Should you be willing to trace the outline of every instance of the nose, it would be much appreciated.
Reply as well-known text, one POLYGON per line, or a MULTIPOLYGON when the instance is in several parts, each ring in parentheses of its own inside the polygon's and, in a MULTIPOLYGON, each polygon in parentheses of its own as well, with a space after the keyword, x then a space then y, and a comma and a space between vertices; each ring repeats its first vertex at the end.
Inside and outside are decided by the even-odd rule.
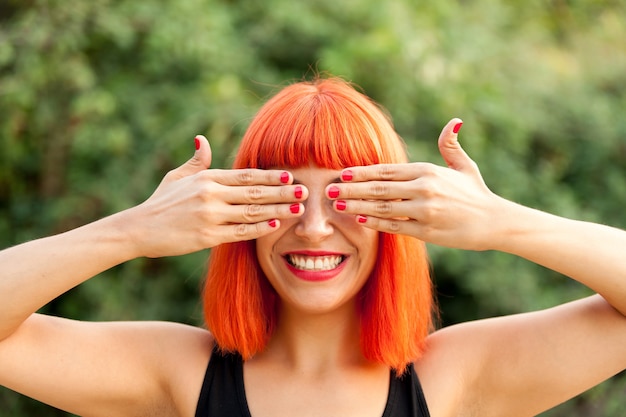
POLYGON ((333 233, 334 229, 332 225, 331 218, 334 213, 331 202, 326 198, 323 189, 318 192, 310 192, 308 199, 304 203, 304 214, 298 218, 298 222, 295 228, 296 235, 311 242, 318 242, 322 241, 333 233))

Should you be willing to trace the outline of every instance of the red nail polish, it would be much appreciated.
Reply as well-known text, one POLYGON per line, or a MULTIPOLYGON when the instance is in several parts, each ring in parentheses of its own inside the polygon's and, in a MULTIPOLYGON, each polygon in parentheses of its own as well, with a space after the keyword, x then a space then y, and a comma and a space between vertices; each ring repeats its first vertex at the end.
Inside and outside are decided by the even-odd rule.
POLYGON ((331 186, 328 190, 328 196, 331 198, 336 198, 338 197, 340 192, 339 188, 335 186, 331 186))
POLYGON ((302 197, 303 191, 301 186, 296 186, 294 193, 295 194, 295 198, 300 199, 302 197))
POLYGON ((341 175, 342 180, 345 181, 351 181, 353 178, 353 172, 350 170, 344 170, 341 175))
POLYGON ((195 140, 195 149, 198 150, 200 149, 201 143, 199 139, 197 138, 193 139, 195 140))
POLYGON ((366 222, 367 221, 367 217, 362 215, 357 215, 357 221, 362 224, 366 222))
POLYGON ((291 213, 295 214, 299 213, 300 209, 300 204, 296 203, 291 205, 290 208, 291 213))
POLYGON ((269 226, 273 228, 275 228, 277 225, 277 223, 275 219, 271 219, 273 220, 268 221, 269 226))
POLYGON ((335 204, 337 210, 344 211, 347 207, 347 205, 345 201, 341 200, 337 200, 335 204))
POLYGON ((281 183, 286 184, 289 182, 289 173, 287 172, 283 172, 282 174, 281 172, 280 179, 281 183))
POLYGON ((463 124, 463 122, 460 122, 456 124, 453 129, 453 133, 456 134, 458 133, 461 128, 463 124))

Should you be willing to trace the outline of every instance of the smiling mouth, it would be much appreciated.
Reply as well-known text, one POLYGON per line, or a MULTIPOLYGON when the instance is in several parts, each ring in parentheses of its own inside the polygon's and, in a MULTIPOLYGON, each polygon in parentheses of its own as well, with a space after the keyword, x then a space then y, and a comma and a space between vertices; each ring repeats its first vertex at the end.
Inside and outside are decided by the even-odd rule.
POLYGON ((296 254, 287 254, 285 257, 288 263, 295 268, 305 271, 328 271, 337 268, 347 257, 342 255, 320 256, 308 256, 296 254))

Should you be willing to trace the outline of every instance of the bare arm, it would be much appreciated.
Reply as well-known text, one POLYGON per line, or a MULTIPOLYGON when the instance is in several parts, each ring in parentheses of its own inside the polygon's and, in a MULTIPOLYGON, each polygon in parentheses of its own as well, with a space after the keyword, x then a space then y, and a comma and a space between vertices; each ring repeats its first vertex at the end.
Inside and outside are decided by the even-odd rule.
POLYGON ((185 326, 160 323, 85 323, 33 314, 41 307, 54 298, 105 270, 130 259, 143 256, 154 257, 182 255, 227 242, 252 239, 271 232, 280 226, 279 219, 300 216, 289 211, 290 205, 307 197, 307 189, 299 198, 295 196, 291 175, 278 171, 244 170, 208 170, 212 158, 206 138, 198 137, 200 147, 188 162, 167 174, 153 195, 142 204, 66 233, 25 243, 0 252, 0 384, 64 409, 83 415, 98 409, 104 415, 160 415, 152 409, 175 409, 191 416, 189 406, 194 400, 183 401, 186 406, 179 406, 182 397, 195 394, 189 381, 178 383, 186 375, 194 374, 193 384, 201 383, 196 374, 202 371, 213 340, 207 332, 185 326), (186 373, 180 370, 186 366, 190 371, 186 373))
POLYGON ((56 297, 93 276, 118 264, 133 258, 133 249, 130 238, 125 228, 127 213, 121 213, 63 234, 26 243, 0 252, 0 265, 2 265, 0 283, 0 340, 10 336, 28 316, 56 297))
POLYGON ((600 294, 614 307, 626 316, 626 258, 623 253, 626 248, 626 232, 609 226, 567 219, 524 207, 502 199, 501 210, 496 210, 492 219, 497 231, 493 236, 491 248, 520 256, 577 280, 600 294), (515 221, 507 220, 505 216, 515 219, 515 221))
MULTIPOLYGON (((487 188, 476 165, 458 144, 454 126, 461 122, 456 118, 445 127, 439 139, 439 148, 448 167, 419 163, 350 168, 349 180, 336 186, 341 190, 337 199, 348 200, 343 212, 365 215, 367 219, 362 225, 381 231, 407 234, 438 245, 471 250, 497 250, 517 255, 573 278, 602 295, 539 312, 469 323, 437 332, 431 337, 429 354, 419 366, 426 376, 425 387, 435 404, 455 405, 451 399, 456 391, 457 404, 470 415, 533 415, 574 396, 626 368, 626 354, 623 347, 626 342, 626 260, 622 253, 626 245, 626 232, 603 225, 567 219, 515 204, 496 195, 487 188), (449 394, 448 399, 435 400, 441 391, 449 394), (475 410, 468 412, 470 403, 475 410)), ((514 271, 501 271, 514 279, 514 271)), ((458 408, 448 414, 457 416, 458 408)))
POLYGON ((449 168, 426 163, 419 163, 350 168, 352 177, 349 183, 339 184, 340 192, 336 199, 347 199, 347 207, 341 212, 367 215, 367 221, 363 225, 381 231, 411 235, 427 242, 450 247, 473 250, 497 250, 517 255, 571 277, 601 294, 618 310, 626 315, 626 258, 622 255, 626 242, 626 232, 603 225, 567 219, 515 204, 496 195, 487 188, 476 165, 460 146, 452 127, 461 121, 455 118, 444 129, 439 140, 439 149, 449 168))
POLYGON ((210 148, 205 138, 201 138, 203 145, 187 163, 168 173, 154 194, 143 204, 63 234, 28 242, 0 252, 0 340, 6 338, 31 314, 54 298, 99 273, 125 261, 142 256, 155 257, 180 255, 211 247, 225 242, 253 239, 276 229, 280 225, 278 220, 272 225, 268 220, 300 216, 289 211, 289 204, 307 198, 307 189, 300 199, 295 198, 289 178, 281 180, 282 171, 240 170, 236 171, 208 170, 211 159, 210 148))

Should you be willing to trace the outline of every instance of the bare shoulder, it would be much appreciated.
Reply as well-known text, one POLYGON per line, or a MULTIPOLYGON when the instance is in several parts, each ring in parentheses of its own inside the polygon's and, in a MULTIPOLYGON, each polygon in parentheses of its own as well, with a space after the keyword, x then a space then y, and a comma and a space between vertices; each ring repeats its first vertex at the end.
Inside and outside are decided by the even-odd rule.
POLYGON ((192 416, 214 341, 209 331, 187 325, 163 322, 84 322, 34 314, 11 336, 0 343, 0 384, 46 403, 79 415, 137 415, 142 414, 192 416))
POLYGON ((493 415, 532 416, 551 408, 581 393, 626 368, 626 352, 622 348, 626 342, 626 318, 614 309, 599 295, 544 310, 465 323, 441 329, 429 336, 426 353, 415 365, 433 416, 489 416, 493 415))

